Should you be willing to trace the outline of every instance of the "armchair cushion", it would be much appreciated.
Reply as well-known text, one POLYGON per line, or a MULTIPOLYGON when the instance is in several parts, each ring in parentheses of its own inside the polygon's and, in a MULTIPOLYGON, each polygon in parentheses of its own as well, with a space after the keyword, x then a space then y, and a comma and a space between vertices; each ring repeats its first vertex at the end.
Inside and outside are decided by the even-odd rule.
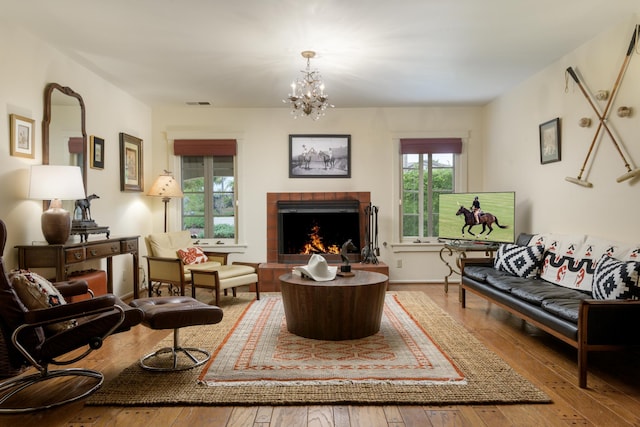
MULTIPOLYGON (((51 284, 48 280, 37 274, 28 270, 13 270, 9 275, 12 285, 21 301, 29 310, 33 310, 49 308, 66 304, 66 301, 56 287, 51 284)), ((73 327, 76 321, 70 320, 61 322, 49 326, 50 330, 57 331, 64 330, 73 327)))
POLYGON ((216 269, 218 273, 220 280, 230 279, 230 278, 248 275, 256 273, 256 269, 252 267, 245 265, 227 265, 216 269))
POLYGON ((190 281, 191 275, 191 270, 209 269, 221 266, 220 262, 216 261, 209 260, 198 264, 184 265, 185 280, 190 281))
POLYGON ((208 257, 206 255, 199 247, 192 246, 186 248, 178 249, 177 252, 178 257, 182 260, 185 265, 200 264, 208 261, 208 257))

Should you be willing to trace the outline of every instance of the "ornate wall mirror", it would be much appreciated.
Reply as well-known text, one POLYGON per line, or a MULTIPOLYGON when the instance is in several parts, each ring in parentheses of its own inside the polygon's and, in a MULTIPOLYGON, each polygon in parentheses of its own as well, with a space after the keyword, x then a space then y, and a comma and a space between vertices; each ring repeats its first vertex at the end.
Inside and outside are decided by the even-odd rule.
POLYGON ((45 87, 44 98, 44 110, 42 132, 43 164, 66 165, 72 165, 81 167, 85 192, 87 188, 87 136, 85 126, 85 107, 83 97, 68 87, 64 87, 56 83, 50 83, 45 87))

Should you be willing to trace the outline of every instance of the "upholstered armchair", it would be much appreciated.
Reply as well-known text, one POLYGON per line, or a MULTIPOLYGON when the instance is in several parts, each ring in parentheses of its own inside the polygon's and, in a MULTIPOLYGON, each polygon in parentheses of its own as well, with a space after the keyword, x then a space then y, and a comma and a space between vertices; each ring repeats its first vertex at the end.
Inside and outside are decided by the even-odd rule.
POLYGON ((49 365, 66 365, 77 362, 101 347, 103 340, 113 333, 127 330, 142 321, 144 315, 140 309, 129 307, 113 295, 105 295, 73 303, 66 304, 64 297, 88 293, 88 284, 84 281, 67 282, 56 287, 41 276, 26 270, 14 271, 7 275, 2 258, 7 236, 5 223, 0 220, 0 377, 8 378, 0 383, 0 413, 15 413, 55 407, 78 400, 94 392, 102 385, 104 378, 102 373, 94 370, 75 368, 50 370, 49 365), (35 368, 37 373, 18 375, 30 367, 35 368), (44 383, 50 386, 45 392, 40 386, 44 383), (68 381, 54 381, 63 377, 68 381))
POLYGON ((169 294, 176 294, 185 295, 185 286, 191 286, 192 297, 195 298, 195 287, 209 287, 215 292, 215 304, 218 305, 220 291, 231 289, 235 297, 237 287, 248 285, 255 285, 257 299, 259 299, 259 290, 258 263, 235 262, 228 264, 228 254, 212 251, 194 246, 189 231, 185 231, 151 234, 144 239, 147 248, 148 292, 150 298, 155 293, 160 296, 162 284, 169 284, 169 294), (193 280, 194 273, 198 274, 201 279, 195 286, 193 280))

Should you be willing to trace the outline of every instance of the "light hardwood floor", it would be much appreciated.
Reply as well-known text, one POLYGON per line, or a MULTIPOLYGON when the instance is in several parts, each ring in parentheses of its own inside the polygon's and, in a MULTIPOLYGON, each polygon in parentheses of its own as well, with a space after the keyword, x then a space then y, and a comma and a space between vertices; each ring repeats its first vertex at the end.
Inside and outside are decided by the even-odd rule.
MULTIPOLYGON (((86 407, 80 402, 52 410, 25 415, 0 416, 0 426, 168 426, 250 426, 254 427, 297 426, 329 427, 358 426, 368 427, 381 426, 570 426, 640 426, 640 371, 638 364, 640 352, 596 354, 590 357, 589 389, 577 388, 577 370, 575 350, 474 295, 468 295, 466 310, 459 307, 457 286, 451 286, 447 295, 440 285, 392 285, 390 290, 419 290, 424 292, 516 370, 546 392, 553 400, 553 404, 521 405, 393 406, 183 407, 86 407)), ((103 370, 108 381, 143 354, 149 352, 158 341, 168 335, 170 331, 154 331, 138 325, 133 331, 110 337, 103 347, 83 362, 83 366, 103 370)), ((208 302, 211 296, 199 294, 198 298, 208 302)), ((621 327, 637 327, 637 325, 621 325, 621 327)))

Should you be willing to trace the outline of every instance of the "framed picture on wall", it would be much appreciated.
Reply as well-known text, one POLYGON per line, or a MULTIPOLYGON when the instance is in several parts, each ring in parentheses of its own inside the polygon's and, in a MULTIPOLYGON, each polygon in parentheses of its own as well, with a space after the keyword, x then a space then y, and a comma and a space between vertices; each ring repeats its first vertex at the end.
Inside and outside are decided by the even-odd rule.
POLYGON ((104 169, 104 139, 91 135, 90 138, 90 164, 91 168, 98 169, 104 169))
POLYGON ((289 178, 351 178, 351 135, 289 135, 289 178))
POLYGON ((35 159, 35 134, 34 130, 35 120, 27 118, 14 114, 10 114, 10 154, 13 156, 35 159))
POLYGON ((119 133, 120 145, 120 173, 121 191, 139 192, 143 191, 143 140, 125 133, 119 133))
POLYGON ((539 125, 540 153, 540 160, 541 164, 545 164, 560 161, 561 159, 560 118, 556 118, 539 125))

